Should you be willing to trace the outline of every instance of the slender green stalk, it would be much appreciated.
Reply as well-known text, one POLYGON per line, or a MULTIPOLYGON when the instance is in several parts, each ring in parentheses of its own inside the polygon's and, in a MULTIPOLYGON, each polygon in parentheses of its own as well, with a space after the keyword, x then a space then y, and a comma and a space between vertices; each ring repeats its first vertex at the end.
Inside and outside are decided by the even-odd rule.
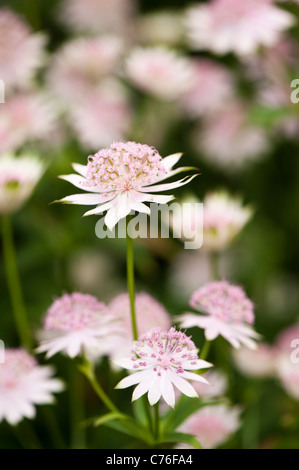
POLYGON ((157 442, 159 440, 160 430, 160 422, 159 407, 159 403, 158 401, 154 407, 154 437, 157 442))
POLYGON ((71 447, 73 449, 86 449, 86 435, 85 428, 80 427, 81 422, 83 422, 85 416, 84 395, 84 389, 82 379, 82 377, 73 363, 69 363, 69 383, 70 403, 71 447))
POLYGON ((85 375, 95 392, 101 400, 111 412, 116 413, 121 413, 118 409, 110 399, 107 394, 106 394, 97 380, 95 375, 94 368, 90 362, 85 358, 83 363, 82 366, 79 366, 80 371, 85 375))
POLYGON ((25 308, 21 286, 16 259, 15 248, 14 246, 12 228, 10 218, 8 215, 2 215, 2 233, 4 258, 4 262, 7 281, 9 291, 12 305, 16 329, 21 342, 22 346, 30 350, 32 349, 32 338, 25 308))
POLYGON ((210 259, 211 273, 213 280, 215 280, 216 281, 221 279, 219 267, 219 253, 215 251, 212 251, 210 254, 210 259))
POLYGON ((132 217, 129 215, 126 220, 126 230, 127 252, 127 279, 128 291, 130 300, 131 316, 133 336, 134 340, 138 339, 137 325, 136 321, 135 302, 135 298, 134 275, 134 258, 133 239, 129 236, 128 231, 128 225, 132 217))
POLYGON ((200 353, 199 358, 203 360, 207 360, 206 359, 209 353, 211 345, 211 341, 205 340, 205 341, 200 353))

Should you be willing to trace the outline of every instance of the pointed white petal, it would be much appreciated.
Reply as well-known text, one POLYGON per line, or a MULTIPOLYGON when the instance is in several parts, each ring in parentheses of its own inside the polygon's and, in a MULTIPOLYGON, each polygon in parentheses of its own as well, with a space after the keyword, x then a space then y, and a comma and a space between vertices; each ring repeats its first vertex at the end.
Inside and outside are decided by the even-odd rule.
POLYGON ((117 389, 123 389, 139 383, 148 375, 148 371, 139 371, 137 372, 132 374, 126 377, 119 382, 115 387, 117 389))
POLYGON ((181 392, 187 396, 192 397, 198 397, 197 393, 191 384, 177 373, 170 370, 167 371, 167 372, 171 381, 181 392))
POLYGON ((161 388, 162 396, 168 405, 174 408, 175 402, 175 398, 174 389, 172 383, 169 379, 168 375, 166 374, 162 374, 161 381, 161 388))
POLYGON ((156 375, 155 379, 154 380, 153 379, 148 392, 148 399, 151 406, 152 406, 158 402, 161 396, 161 377, 160 377, 156 375))
POLYGON ((141 397, 143 395, 148 392, 152 384, 154 379, 154 375, 153 372, 148 372, 148 376, 141 381, 134 390, 132 397, 132 401, 134 401, 141 397))
POLYGON ((203 377, 200 375, 190 372, 184 371, 184 374, 183 372, 182 377, 189 380, 196 381, 203 383, 207 385, 210 385, 208 381, 203 377))
POLYGON ((177 153, 170 155, 162 159, 162 164, 167 171, 170 171, 175 164, 179 161, 183 154, 181 153, 177 153))
POLYGON ((140 200, 137 202, 152 202, 160 204, 165 204, 176 198, 172 195, 155 195, 148 193, 140 193, 140 197, 137 197, 135 198, 140 200))
POLYGON ((96 208, 86 212, 85 214, 84 212, 84 216, 93 215, 99 214, 104 212, 104 211, 108 210, 113 206, 115 198, 114 199, 97 207, 96 208))
POLYGON ((87 181, 85 178, 79 175, 75 174, 71 174, 67 175, 60 175, 59 178, 69 182, 72 184, 76 187, 89 192, 102 193, 104 193, 109 192, 105 189, 102 189, 97 186, 86 186, 82 183, 86 183, 87 181))
POLYGON ((113 196, 115 195, 112 196, 108 194, 107 195, 91 193, 84 193, 80 194, 76 194, 68 196, 60 200, 59 201, 59 202, 67 204, 88 205, 97 205, 101 203, 103 203, 110 200, 115 197, 113 196))
POLYGON ((86 177, 87 169, 87 165, 84 165, 76 163, 72 163, 72 166, 75 171, 81 175, 81 176, 86 177))
POLYGON ((189 183, 190 182, 197 176, 199 176, 196 174, 189 177, 186 177, 178 181, 170 183, 160 184, 157 185, 144 187, 139 190, 141 192, 149 191, 151 192, 155 192, 164 191, 177 188, 189 183))

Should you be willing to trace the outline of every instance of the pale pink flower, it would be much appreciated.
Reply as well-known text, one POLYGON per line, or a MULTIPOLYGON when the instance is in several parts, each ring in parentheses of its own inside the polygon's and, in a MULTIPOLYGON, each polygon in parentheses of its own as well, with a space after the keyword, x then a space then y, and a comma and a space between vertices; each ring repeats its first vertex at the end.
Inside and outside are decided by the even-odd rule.
POLYGON ((175 52, 164 47, 160 46, 161 47, 143 48, 138 47, 132 50, 126 61, 126 73, 128 77, 137 87, 146 92, 151 94, 156 97, 165 100, 175 100, 188 90, 191 86, 193 82, 193 73, 190 61, 187 57, 182 56, 175 52))
POLYGON ((213 398, 222 396, 227 392, 228 383, 227 376, 222 372, 216 369, 214 370, 210 370, 206 373, 201 376, 206 379, 208 383, 196 382, 191 382, 200 397, 205 398, 213 398))
POLYGON ((295 399, 299 401, 299 324, 297 323, 288 327, 279 334, 275 342, 275 347, 277 348, 276 363, 276 373, 286 393, 295 399))
POLYGON ((87 166, 73 164, 74 169, 80 174, 65 175, 61 177, 75 186, 90 192, 86 194, 79 194, 66 197, 59 202, 72 204, 97 205, 95 209, 88 211, 83 215, 101 214, 106 210, 105 223, 111 231, 119 220, 127 216, 132 210, 149 214, 151 210, 143 202, 152 202, 164 204, 172 200, 173 196, 156 195, 151 193, 169 190, 185 185, 197 175, 186 177, 178 181, 171 183, 156 184, 180 172, 190 169, 190 167, 182 167, 172 171, 172 167, 180 160, 181 154, 173 154, 163 159, 155 148, 133 142, 115 142, 108 149, 104 149, 89 157, 87 166))
POLYGON ((243 103, 235 102, 231 102, 226 108, 204 118, 201 128, 194 131, 193 138, 193 143, 200 153, 200 154, 206 161, 216 165, 220 168, 231 172, 242 168, 252 161, 258 160, 269 150, 269 143, 265 130, 255 125, 248 122, 248 113, 247 108, 243 103))
POLYGON ((214 405, 205 407, 196 412, 191 416, 180 426, 179 430, 182 432, 194 435, 195 437, 204 449, 208 449, 215 448, 225 443, 230 436, 235 433, 240 426, 240 409, 237 407, 229 407, 225 405, 214 405))
POLYGON ((242 206, 242 202, 240 198, 234 197, 223 191, 209 193, 206 195, 203 201, 204 206, 203 211, 203 246, 205 249, 215 251, 222 250, 228 247, 252 217, 253 211, 250 206, 242 206))
POLYGON ((237 350, 234 350, 233 355, 234 360, 239 370, 246 375, 251 377, 258 378, 270 377, 274 375, 277 356, 277 352, 275 348, 268 344, 264 343, 259 343, 256 350, 251 350, 243 347, 237 350))
POLYGON ((244 1, 234 0, 213 0, 207 4, 192 7, 187 10, 186 23, 191 46, 195 49, 206 49, 218 54, 225 54, 231 52, 241 55, 251 54, 255 53, 259 46, 265 46, 267 47, 275 45, 279 40, 283 31, 293 25, 295 21, 295 17, 289 13, 273 5, 272 0, 248 0, 244 1))
POLYGON ((168 331, 164 332, 159 329, 153 329, 148 333, 143 335, 135 342, 132 350, 131 357, 117 360, 115 364, 135 372, 120 381, 116 388, 121 389, 125 388, 138 384, 133 393, 132 402, 148 392, 148 399, 151 406, 159 401, 162 396, 165 401, 169 406, 174 407, 175 403, 175 395, 173 385, 179 389, 182 393, 190 397, 197 397, 198 395, 194 388, 187 380, 197 381, 206 383, 205 378, 189 370, 197 370, 213 366, 205 361, 198 359, 198 351, 193 341, 182 332, 172 328, 168 331))
MULTIPOLYGON (((155 328, 160 328, 164 331, 169 329, 171 326, 171 319, 169 314, 163 306, 155 299, 147 293, 142 292, 135 295, 135 308, 136 314, 137 330, 140 335, 145 333, 155 328)), ((127 354, 129 354, 132 346, 133 337, 132 333, 131 314, 129 295, 125 293, 119 295, 112 300, 108 306, 113 316, 120 321, 124 332, 118 344, 118 348, 115 352, 114 357, 121 357, 127 354)))
POLYGON ((133 0, 85 0, 83 3, 82 0, 65 0, 62 7, 62 16, 65 23, 78 31, 92 33, 118 33, 129 35, 132 31, 134 14, 136 7, 136 2, 133 0))
POLYGON ((0 365, 0 422, 5 419, 10 425, 15 425, 25 418, 33 419, 36 413, 35 409, 35 405, 49 404, 54 402, 53 393, 63 391, 63 385, 62 381, 52 378, 53 370, 50 366, 41 366, 36 362, 35 358, 22 349, 6 349, 5 354, 5 363, 0 365))
POLYGON ((1 78, 4 82, 7 89, 16 86, 27 86, 37 69, 41 64, 43 57, 43 48, 46 40, 42 34, 33 34, 29 26, 22 18, 12 11, 5 9, 0 9, 0 29, 1 33, 0 40, 0 68, 1 78))
POLYGON ((44 166, 41 160, 36 156, 32 154, 22 154, 21 156, 17 157, 11 154, 5 154, 0 159, 0 214, 6 214, 14 212, 22 206, 30 196, 41 177, 44 171, 44 166))
POLYGON ((296 339, 299 339, 299 324, 297 323, 292 325, 291 325, 284 329, 277 337, 275 342, 275 346, 277 347, 279 354, 284 355, 288 355, 292 352, 291 345, 292 341, 296 339))
POLYGON ((48 81, 51 88, 60 100, 71 105, 78 103, 78 100, 83 102, 89 94, 94 94, 96 89, 104 78, 117 70, 122 49, 122 43, 119 38, 111 36, 103 36, 92 38, 83 38, 75 39, 66 43, 54 56, 48 75, 48 81))
POLYGON ((193 71, 193 81, 192 86, 181 98, 180 105, 185 112, 193 118, 201 117, 203 115, 223 109, 227 105, 228 101, 232 98, 234 90, 234 83, 233 78, 229 72, 225 67, 218 63, 209 59, 196 59, 191 62, 191 64, 193 71))
POLYGON ((110 81, 101 84, 97 91, 93 93, 87 94, 82 102, 78 101, 71 106, 69 111, 70 117, 70 125, 75 129, 76 136, 85 148, 90 149, 96 149, 108 145, 115 140, 125 136, 129 130, 132 120, 132 114, 128 98, 123 88, 119 83, 110 81))
POLYGON ((13 151, 19 148, 28 141, 45 139, 53 129, 56 114, 53 105, 46 96, 30 93, 17 93, 7 99, 4 106, 0 107, 0 154, 9 151, 13 151))
POLYGON ((41 334, 41 343, 37 350, 38 353, 46 352, 46 358, 51 357, 61 351, 68 356, 73 358, 79 355, 86 354, 88 358, 95 359, 101 356, 109 354, 114 348, 115 342, 117 340, 120 328, 116 320, 111 315, 108 308, 101 302, 91 295, 78 293, 66 294, 55 300, 48 310, 44 322, 44 330, 41 334))
POLYGON ((247 297, 243 289, 238 286, 229 284, 227 281, 218 281, 209 283, 195 291, 191 298, 190 303, 191 307, 204 313, 204 315, 193 313, 186 313, 176 318, 182 328, 191 328, 196 326, 205 330, 205 338, 210 341, 215 339, 219 335, 223 336, 233 347, 238 348, 243 344, 248 348, 255 349, 257 345, 255 341, 259 336, 250 325, 254 322, 253 304, 247 297))

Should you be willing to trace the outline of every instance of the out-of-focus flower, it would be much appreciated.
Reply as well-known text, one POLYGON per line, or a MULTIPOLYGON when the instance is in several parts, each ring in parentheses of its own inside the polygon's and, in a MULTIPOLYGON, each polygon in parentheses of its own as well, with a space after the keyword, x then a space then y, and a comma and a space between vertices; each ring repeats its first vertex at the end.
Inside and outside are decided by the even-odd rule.
POLYGON ((89 149, 97 149, 103 146, 107 146, 117 138, 124 137, 130 127, 132 119, 131 111, 128 99, 122 86, 115 82, 110 81, 103 83, 96 93, 86 95, 83 102, 74 103, 70 109, 70 123, 83 146, 89 149))
POLYGON ((35 405, 49 404, 54 402, 53 393, 63 391, 63 384, 60 380, 52 378, 53 370, 50 366, 39 366, 34 357, 29 354, 23 349, 6 349, 5 354, 5 363, 1 364, 0 371, 0 422, 5 419, 10 425, 15 425, 21 421, 24 417, 32 419, 36 416, 35 405))
POLYGON ((255 341, 259 336, 250 325, 254 323, 254 317, 253 304, 247 297, 243 289, 237 285, 232 285, 225 281, 218 281, 209 283, 195 291, 191 298, 190 303, 191 307, 204 313, 206 315, 201 315, 193 313, 187 313, 177 317, 177 320, 183 328, 199 327, 204 329, 206 339, 210 341, 215 339, 219 335, 223 336, 233 347, 238 348, 243 344, 250 349, 255 349, 257 346, 255 341))
POLYGON ((6 214, 11 213, 19 209, 31 195, 37 183, 40 179, 44 171, 44 166, 40 159, 36 156, 31 154, 23 154, 22 156, 16 157, 11 154, 5 154, 0 159, 0 214, 6 214))
POLYGON ((203 235, 204 239, 203 243, 203 247, 208 250, 222 250, 228 247, 234 239, 241 231, 251 218, 253 214, 252 208, 248 206, 242 206, 241 199, 231 196, 223 191, 222 192, 208 193, 205 197, 203 202, 204 206, 203 213, 203 235))
POLYGON ((233 97, 234 87, 233 78, 229 72, 225 67, 214 61, 207 59, 196 59, 191 62, 193 73, 193 80, 192 87, 182 97, 180 103, 181 106, 184 111, 193 118, 196 118, 225 108, 228 102, 233 97))
POLYGON ((296 18, 289 13, 273 5, 272 0, 247 0, 244 2, 237 0, 212 0, 209 4, 205 5, 194 6, 187 10, 186 23, 191 46, 195 49, 206 49, 218 54, 224 54, 233 52, 239 55, 252 54, 257 50, 259 46, 272 46, 280 40, 282 32, 294 24, 296 18))
POLYGON ((45 139, 53 129, 56 114, 53 105, 46 96, 30 93, 17 93, 7 99, 5 105, 0 108, 0 153, 16 150, 28 141, 45 139))
POLYGON ((191 86, 193 82, 193 74, 189 59, 180 55, 173 51, 162 47, 142 48, 139 47, 132 50, 126 61, 126 73, 130 80, 140 89, 164 100, 175 100, 188 90, 191 86))
POLYGON ((133 393, 132 402, 148 392, 148 399, 150 404, 153 405, 159 401, 162 396, 165 401, 169 406, 174 407, 175 403, 175 395, 173 385, 179 389, 182 393, 190 397, 197 397, 198 395, 194 388, 187 380, 192 380, 206 383, 205 379, 199 375, 189 371, 211 367, 212 365, 205 361, 198 359, 197 350, 193 341, 182 332, 172 328, 168 331, 164 332, 160 329, 154 329, 148 333, 140 336, 134 343, 131 357, 117 360, 116 364, 126 369, 134 371, 134 373, 120 381, 116 388, 121 389, 125 388, 138 384, 133 393))
POLYGON ((89 94, 93 94, 104 78, 108 75, 117 70, 122 49, 122 42, 119 37, 107 36, 91 38, 81 38, 70 41, 63 46, 55 55, 48 74, 48 81, 51 88, 58 97, 64 102, 68 102, 69 105, 75 105, 78 101, 83 102, 89 94))
POLYGON ((89 358, 93 360, 101 356, 109 354, 113 350, 120 331, 120 326, 104 304, 91 295, 78 293, 66 294, 55 300, 48 310, 45 319, 44 326, 44 330, 41 334, 41 343, 37 350, 38 353, 46 352, 46 358, 51 357, 59 352, 62 352, 72 358, 84 354, 89 358))
POLYGON ((270 377, 274 375, 277 355, 276 353, 276 349, 268 344, 264 343, 259 343, 256 350, 251 350, 243 347, 237 350, 234 350, 233 355, 234 360, 239 370, 246 375, 252 377, 257 378, 270 377))
POLYGON ((131 35, 132 31, 133 18, 136 7, 135 0, 85 0, 83 3, 82 0, 65 0, 62 6, 62 16, 65 23, 76 30, 89 33, 109 33, 124 34, 126 37, 131 35))
MULTIPOLYGON (((204 449, 209 449, 218 447, 228 439, 230 435, 236 432, 240 425, 240 409, 237 407, 231 407, 223 405, 214 405, 205 407, 196 412, 183 423, 179 430, 185 433, 193 434, 204 449)), ((185 444, 184 446, 180 446, 180 448, 186 448, 185 444)))
POLYGON ((205 160, 214 164, 225 170, 232 172, 246 166, 249 162, 260 159, 267 151, 269 147, 269 143, 265 130, 255 125, 248 122, 248 113, 246 107, 243 103, 235 102, 231 102, 225 109, 204 118, 201 129, 196 129, 192 138, 194 146, 198 149, 201 155, 205 160))
POLYGON ((139 38, 144 44, 150 44, 159 45, 174 46, 182 42, 184 35, 184 27, 181 12, 176 10, 162 10, 148 13, 141 16, 138 21, 137 30, 139 38))
POLYGON ((27 86, 37 69, 41 64, 43 57, 43 48, 45 44, 45 37, 41 34, 33 34, 28 24, 18 15, 8 9, 0 9, 0 29, 1 33, 0 42, 0 68, 1 78, 4 82, 7 90, 15 86, 22 87, 27 86))
POLYGON ((115 142, 108 149, 104 149, 89 157, 88 166, 73 164, 74 169, 80 174, 65 175, 60 178, 70 182, 75 186, 91 192, 87 194, 79 194, 66 197, 60 201, 68 204, 97 205, 95 209, 88 211, 83 215, 101 214, 106 210, 105 223, 111 231, 119 220, 127 216, 132 210, 149 214, 151 210, 143 202, 153 202, 161 204, 165 204, 174 198, 172 196, 156 195, 151 193, 169 190, 185 185, 193 179, 196 175, 191 176, 172 183, 155 184, 190 168, 185 166, 172 171, 173 166, 177 163, 182 154, 174 154, 162 159, 157 150, 152 147, 134 142, 115 142))
MULTIPOLYGON (((170 316, 164 307, 158 301, 148 294, 142 292, 135 295, 135 304, 137 328, 139 335, 144 334, 154 328, 160 328, 164 331, 169 329, 171 325, 171 320, 170 316)), ((113 357, 120 357, 130 353, 133 339, 132 331, 129 294, 120 294, 111 301, 108 307, 114 317, 121 322, 124 333, 118 344, 118 348, 113 357)))
POLYGON ((282 355, 287 355, 289 356, 292 351, 291 346, 292 341, 296 339, 299 339, 299 324, 295 324, 286 328, 281 332, 280 333, 276 339, 275 344, 279 354, 282 355))
POLYGON ((278 336, 275 342, 275 346, 277 350, 276 357, 276 374, 287 394, 299 401, 299 327, 299 323, 290 326, 283 330, 278 336))
POLYGON ((223 396, 226 392, 228 384, 227 377, 224 373, 216 369, 214 370, 210 370, 206 373, 201 376, 207 380, 208 384, 200 382, 196 382, 192 383, 196 391, 200 397, 205 397, 210 398, 223 396))

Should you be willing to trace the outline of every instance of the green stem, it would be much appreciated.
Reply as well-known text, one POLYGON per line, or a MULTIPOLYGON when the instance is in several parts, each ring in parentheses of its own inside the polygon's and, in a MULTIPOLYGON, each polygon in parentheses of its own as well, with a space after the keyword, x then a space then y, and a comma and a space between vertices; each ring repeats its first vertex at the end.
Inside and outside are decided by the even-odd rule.
POLYGON ((134 258, 133 239, 129 236, 128 231, 128 225, 131 219, 130 214, 126 219, 126 230, 127 252, 127 258, 126 256, 127 264, 127 281, 129 297, 130 299, 131 317, 133 336, 134 340, 138 339, 137 325, 136 321, 135 302, 134 274, 134 258))
POLYGON ((80 423, 83 422, 85 416, 84 395, 84 389, 81 374, 80 376, 77 368, 75 368, 73 363, 69 363, 69 381, 70 403, 71 444, 72 449, 86 449, 86 440, 85 429, 80 427, 80 423))
POLYGON ((120 412, 104 391, 99 383, 96 378, 93 365, 85 358, 83 363, 82 366, 79 366, 80 371, 85 375, 95 392, 101 400, 111 412, 116 413, 120 413, 120 412))
POLYGON ((13 239, 12 228, 10 218, 8 215, 2 215, 2 236, 3 240, 4 262, 8 287, 12 304, 15 324, 22 346, 30 350, 32 349, 32 341, 30 329, 24 304, 23 295, 21 287, 16 259, 15 249, 13 239))
POLYGON ((199 357, 199 359, 206 360, 207 357, 209 353, 211 345, 211 341, 205 340, 204 344, 201 350, 199 357))
POLYGON ((219 253, 214 251, 213 250, 210 254, 210 262, 212 279, 216 281, 221 279, 219 267, 219 253))
POLYGON ((160 422, 159 407, 159 403, 158 401, 154 407, 154 437, 157 442, 159 440, 160 430, 160 422))

